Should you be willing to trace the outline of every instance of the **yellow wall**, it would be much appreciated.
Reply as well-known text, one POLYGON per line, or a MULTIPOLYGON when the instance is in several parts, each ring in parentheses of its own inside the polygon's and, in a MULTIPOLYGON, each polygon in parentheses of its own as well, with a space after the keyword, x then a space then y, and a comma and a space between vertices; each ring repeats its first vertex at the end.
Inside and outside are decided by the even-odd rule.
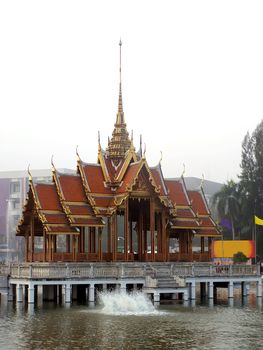
POLYGON ((246 256, 247 258, 251 258, 255 257, 255 242, 250 240, 230 240, 226 241, 220 240, 221 241, 218 240, 213 242, 213 257, 216 258, 232 258, 235 253, 239 252, 243 252, 246 256))

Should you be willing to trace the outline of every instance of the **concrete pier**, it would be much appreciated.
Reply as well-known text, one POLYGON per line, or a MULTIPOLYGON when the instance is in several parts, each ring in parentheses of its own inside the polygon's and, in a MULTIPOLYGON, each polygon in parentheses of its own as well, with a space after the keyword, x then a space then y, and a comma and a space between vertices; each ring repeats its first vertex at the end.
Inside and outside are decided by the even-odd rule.
POLYGON ((234 287, 233 282, 232 280, 228 282, 228 298, 233 298, 234 296, 234 287))
POLYGON ((117 289, 121 291, 130 291, 138 289, 147 294, 151 295, 154 302, 159 303, 164 296, 174 300, 182 296, 183 301, 196 300, 196 289, 200 284, 200 293, 202 298, 206 293, 206 285, 209 300, 213 300, 217 288, 228 288, 228 299, 234 299, 234 287, 240 286, 244 299, 248 294, 250 283, 256 284, 256 294, 257 298, 262 298, 262 279, 257 266, 238 265, 229 266, 219 269, 211 264, 153 263, 133 263, 77 263, 71 264, 57 263, 53 264, 45 263, 23 264, 19 266, 11 266, 7 280, 6 294, 11 301, 15 296, 18 304, 25 301, 31 304, 45 300, 59 303, 63 302, 68 305, 74 300, 80 300, 84 302, 95 303, 97 292, 117 289))

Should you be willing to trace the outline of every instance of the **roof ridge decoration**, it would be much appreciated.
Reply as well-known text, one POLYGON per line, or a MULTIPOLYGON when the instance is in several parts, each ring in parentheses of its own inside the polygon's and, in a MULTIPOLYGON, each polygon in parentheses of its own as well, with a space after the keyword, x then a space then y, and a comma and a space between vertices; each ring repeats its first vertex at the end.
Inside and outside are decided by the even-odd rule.
POLYGON ((129 138, 129 134, 127 130, 125 121, 124 116, 123 107, 122 94, 122 90, 121 67, 121 51, 122 43, 121 39, 119 43, 120 51, 120 66, 119 70, 120 74, 119 88, 118 109, 116 120, 113 131, 111 140, 109 142, 107 149, 107 151, 109 158, 113 159, 114 163, 118 164, 120 160, 124 158, 127 151, 130 149, 131 141, 129 138))
POLYGON ((51 161, 52 166, 52 170, 53 180, 55 184, 60 202, 63 210, 66 215, 67 219, 68 219, 70 224, 74 223, 72 220, 72 214, 70 210, 70 209, 66 203, 66 202, 60 183, 59 178, 59 174, 56 169, 53 162, 53 155, 52 157, 52 163, 51 161))
MULTIPOLYGON (((95 215, 98 215, 99 213, 96 207, 96 205, 95 201, 93 197, 85 175, 83 169, 83 165, 84 163, 80 160, 78 160, 77 165, 78 170, 80 174, 82 182, 84 189, 85 194, 93 210, 95 215)), ((100 166, 101 165, 95 164, 96 166, 100 166)), ((92 165, 91 163, 90 165, 92 165)))
MULTIPOLYGON (((39 211, 42 209, 41 206, 37 193, 35 190, 33 179, 33 177, 29 169, 30 165, 28 165, 28 169, 27 169, 29 176, 29 188, 30 188, 32 192, 33 198, 36 208, 36 212, 40 219, 43 224, 47 222, 47 221, 44 214, 43 214, 39 211)), ((25 208, 27 203, 26 203, 24 207, 25 208)))

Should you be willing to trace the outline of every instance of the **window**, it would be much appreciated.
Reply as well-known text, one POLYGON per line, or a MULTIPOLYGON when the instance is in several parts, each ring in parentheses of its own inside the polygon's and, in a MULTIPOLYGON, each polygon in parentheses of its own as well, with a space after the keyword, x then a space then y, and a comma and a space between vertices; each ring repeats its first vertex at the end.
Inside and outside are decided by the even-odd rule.
POLYGON ((20 183, 18 182, 11 182, 10 188, 10 192, 12 193, 16 193, 20 192, 20 183))
POLYGON ((20 203, 19 199, 17 199, 13 201, 13 209, 20 209, 20 203))

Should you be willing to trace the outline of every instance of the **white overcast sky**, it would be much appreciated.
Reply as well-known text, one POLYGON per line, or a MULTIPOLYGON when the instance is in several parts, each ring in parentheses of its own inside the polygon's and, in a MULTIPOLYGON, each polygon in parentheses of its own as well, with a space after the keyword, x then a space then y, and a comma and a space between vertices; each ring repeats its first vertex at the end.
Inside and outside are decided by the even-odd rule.
POLYGON ((29 163, 32 169, 50 168, 50 159, 53 154, 56 167, 76 168, 75 148, 78 144, 81 158, 87 162, 97 162, 97 131, 101 131, 101 145, 105 147, 116 117, 118 92, 119 38, 123 40, 122 53, 123 102, 128 131, 134 130, 134 143, 138 149, 140 133, 146 145, 146 157, 152 167, 160 160, 160 149, 163 153, 162 167, 165 177, 181 176, 184 163, 186 167, 185 176, 195 176, 221 182, 237 177, 241 156, 241 143, 247 131, 253 131, 263 118, 263 1, 174 1, 141 1, 64 1, 19 1, 0 1, 0 171, 26 169, 29 163))

